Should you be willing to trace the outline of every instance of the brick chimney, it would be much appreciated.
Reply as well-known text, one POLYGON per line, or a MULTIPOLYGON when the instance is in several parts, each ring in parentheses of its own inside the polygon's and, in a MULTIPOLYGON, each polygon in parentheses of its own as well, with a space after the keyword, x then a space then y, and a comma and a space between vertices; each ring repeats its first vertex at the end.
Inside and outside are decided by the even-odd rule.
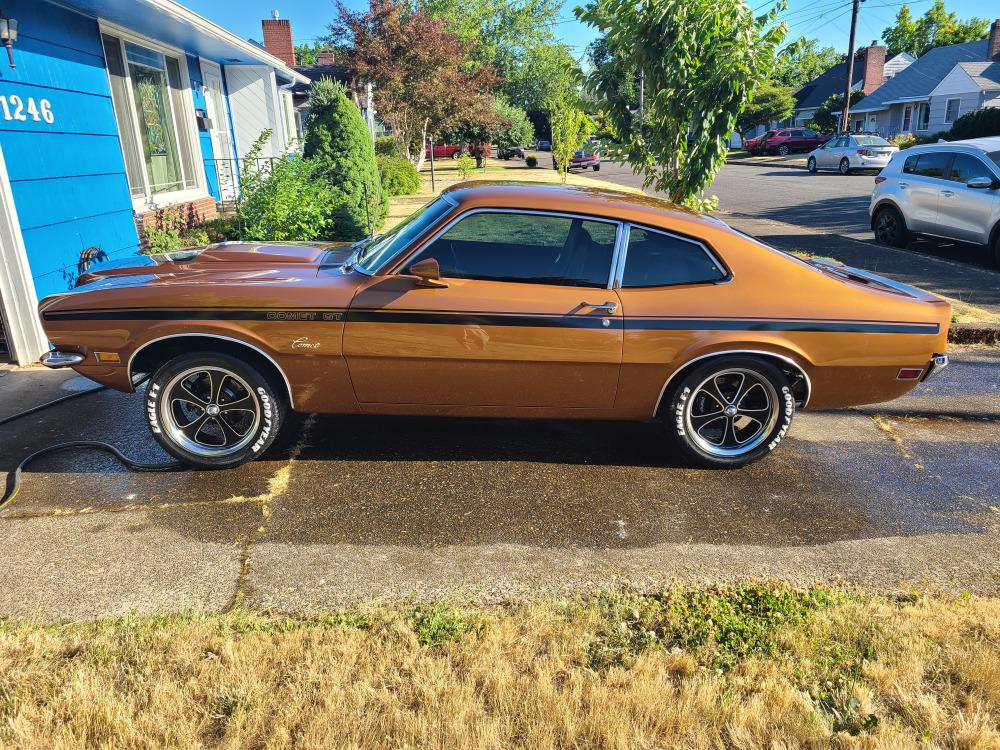
POLYGON ((1000 62, 1000 18, 998 18, 992 24, 988 41, 987 58, 991 60, 1000 62))
POLYGON ((317 62, 318 65, 331 66, 335 64, 335 52, 318 52, 316 56, 317 62))
POLYGON ((873 40, 870 46, 859 50, 858 57, 865 60, 865 70, 862 89, 866 95, 871 93, 885 82, 884 70, 886 59, 886 47, 876 44, 877 40, 873 40))
POLYGON ((281 60, 288 66, 296 65, 291 25, 289 20, 280 19, 278 10, 273 10, 271 19, 262 20, 262 26, 265 50, 281 60))

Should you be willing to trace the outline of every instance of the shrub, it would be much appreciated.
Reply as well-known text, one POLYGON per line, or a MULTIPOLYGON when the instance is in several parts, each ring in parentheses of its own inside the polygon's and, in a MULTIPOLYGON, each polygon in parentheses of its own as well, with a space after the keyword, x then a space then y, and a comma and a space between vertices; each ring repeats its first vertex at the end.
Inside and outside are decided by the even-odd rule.
POLYGON ((331 184, 334 200, 332 238, 354 240, 365 236, 380 226, 388 211, 388 196, 380 189, 378 168, 371 136, 358 108, 346 95, 343 87, 329 78, 322 78, 312 85, 309 103, 311 108, 304 145, 304 156, 317 163, 316 179, 331 184))
POLYGON ((994 107, 990 107, 967 113, 958 118, 947 135, 948 140, 957 140, 977 138, 1000 135, 1000 108, 994 107))
POLYGON ((475 160, 470 157, 467 153, 463 151, 457 161, 457 166, 459 171, 464 179, 468 179, 470 177, 475 166, 475 160))
POLYGON ((400 155, 398 145, 394 137, 390 136, 380 136, 375 138, 374 149, 377 156, 395 156, 400 155))
POLYGON ((208 243, 213 243, 236 240, 240 239, 240 235, 239 224, 236 216, 232 215, 219 216, 198 226, 198 228, 206 233, 208 243))
POLYGON ((237 207, 237 219, 242 240, 280 241, 325 239, 331 237, 335 228, 333 218, 337 204, 334 189, 322 174, 322 164, 313 159, 291 156, 268 163, 257 158, 264 143, 270 138, 270 131, 264 131, 248 152, 241 180, 241 194, 237 207))
POLYGON ((420 176, 415 167, 406 159, 398 154, 390 155, 378 154, 377 159, 382 187, 388 196, 409 195, 418 192, 421 186, 420 176))
POLYGON ((142 251, 147 254, 157 254, 175 251, 182 248, 182 234, 188 227, 188 223, 178 208, 168 208, 158 212, 155 217, 144 224, 143 232, 147 247, 142 251))
POLYGON ((526 167, 533 168, 537 167, 538 161, 537 157, 533 155, 527 155, 525 160, 526 162, 526 167))

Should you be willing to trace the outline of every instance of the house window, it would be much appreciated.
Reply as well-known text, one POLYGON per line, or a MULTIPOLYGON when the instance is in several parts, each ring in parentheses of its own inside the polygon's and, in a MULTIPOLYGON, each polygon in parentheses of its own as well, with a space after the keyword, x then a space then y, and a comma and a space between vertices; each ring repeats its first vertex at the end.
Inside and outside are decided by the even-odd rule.
POLYGON ((904 107, 902 117, 901 132, 909 132, 911 125, 912 107, 908 105, 904 107))
POLYGON ((928 130, 929 124, 929 115, 930 109, 929 104, 917 104, 916 130, 920 131, 924 131, 928 130))
POLYGON ((131 194, 135 199, 149 199, 196 188, 199 184, 193 142, 194 124, 189 91, 183 84, 183 66, 180 57, 105 32, 102 36, 116 116, 131 194))
POLYGON ((960 104, 960 99, 956 98, 947 100, 945 116, 944 120, 945 124, 951 124, 956 120, 959 112, 960 104))

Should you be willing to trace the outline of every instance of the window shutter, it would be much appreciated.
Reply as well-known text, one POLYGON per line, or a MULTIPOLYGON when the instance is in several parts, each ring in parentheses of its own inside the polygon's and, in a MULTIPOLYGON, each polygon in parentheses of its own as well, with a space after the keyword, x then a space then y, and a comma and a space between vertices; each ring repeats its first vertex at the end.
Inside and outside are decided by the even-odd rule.
POLYGON ((133 116, 128 93, 128 84, 122 54, 121 41, 116 37, 102 33, 102 38, 111 88, 112 97, 125 164, 130 193, 134 197, 141 197, 145 195, 143 163, 132 121, 133 116))
POLYGON ((187 115, 188 109, 184 96, 191 97, 190 87, 183 85, 178 61, 174 58, 165 55, 165 60, 173 108, 177 125, 177 139, 179 143, 181 161, 184 178, 184 187, 189 190, 198 186, 195 158, 192 149, 190 133, 191 123, 187 115))

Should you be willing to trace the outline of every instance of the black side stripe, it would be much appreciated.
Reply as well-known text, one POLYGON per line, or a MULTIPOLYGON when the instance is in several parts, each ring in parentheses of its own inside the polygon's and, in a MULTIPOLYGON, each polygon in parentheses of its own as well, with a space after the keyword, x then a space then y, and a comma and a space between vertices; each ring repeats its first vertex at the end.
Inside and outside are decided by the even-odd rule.
POLYGON ((331 323, 354 322, 466 325, 520 327, 608 329, 633 331, 650 330, 677 330, 854 333, 939 334, 939 324, 902 321, 813 320, 735 318, 633 317, 610 317, 602 315, 512 314, 415 310, 338 309, 292 310, 205 309, 131 309, 126 310, 51 312, 45 314, 45 320, 103 321, 118 320, 228 320, 331 323))

